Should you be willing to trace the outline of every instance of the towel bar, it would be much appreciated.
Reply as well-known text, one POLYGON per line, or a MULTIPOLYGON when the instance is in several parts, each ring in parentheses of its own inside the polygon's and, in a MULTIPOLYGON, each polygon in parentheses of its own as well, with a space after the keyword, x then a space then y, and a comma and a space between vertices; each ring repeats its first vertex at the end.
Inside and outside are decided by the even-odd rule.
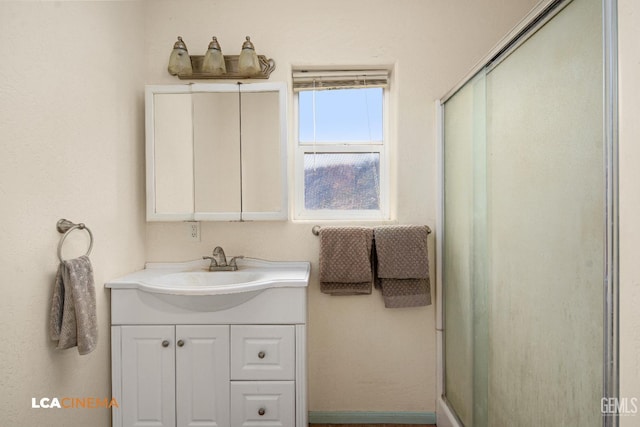
MULTIPOLYGON (((319 234, 321 227, 322 226, 316 225, 312 227, 312 232, 315 236, 319 236, 319 234)), ((427 230, 427 234, 431 234, 431 230, 429 226, 426 226, 427 230)))
POLYGON ((67 236, 75 229, 85 230, 89 233, 90 241, 89 246, 85 256, 89 256, 91 252, 93 245, 93 235, 90 229, 82 223, 77 224, 70 221, 66 219, 60 219, 56 225, 57 231, 63 235, 58 245, 57 252, 58 257, 61 263, 63 260, 61 251, 63 244, 67 236))

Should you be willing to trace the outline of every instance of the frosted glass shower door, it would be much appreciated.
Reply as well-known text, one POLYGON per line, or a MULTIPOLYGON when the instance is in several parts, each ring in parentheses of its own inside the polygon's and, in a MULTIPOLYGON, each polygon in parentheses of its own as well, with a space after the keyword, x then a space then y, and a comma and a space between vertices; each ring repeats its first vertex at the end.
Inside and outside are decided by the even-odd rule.
POLYGON ((596 0, 575 0, 528 40, 487 74, 488 216, 489 254, 489 326, 490 330, 489 383, 489 426, 497 427, 552 425, 561 426, 599 426, 602 422, 599 403, 602 395, 603 347, 603 292, 605 249, 605 187, 603 121, 602 30, 601 2, 596 0))
POLYGON ((606 189, 603 89, 602 3, 598 0, 574 0, 507 52, 491 62, 444 103, 444 239, 443 248, 444 350, 444 398, 465 427, 602 426, 601 401, 603 394, 606 189))

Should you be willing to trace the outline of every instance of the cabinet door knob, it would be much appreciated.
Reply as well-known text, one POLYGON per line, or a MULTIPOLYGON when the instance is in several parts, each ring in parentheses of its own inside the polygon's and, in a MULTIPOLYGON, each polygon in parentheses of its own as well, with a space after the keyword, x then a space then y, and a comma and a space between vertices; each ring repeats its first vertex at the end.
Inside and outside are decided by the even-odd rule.
POLYGON ((261 359, 264 359, 266 355, 267 354, 263 351, 261 351, 258 353, 258 357, 261 359))
POLYGON ((163 342, 162 340, 162 346, 166 348, 167 347, 168 347, 170 343, 169 342, 168 340, 164 340, 163 342))
POLYGON ((179 347, 183 347, 185 343, 184 342, 183 340, 179 340, 178 339, 177 344, 179 347))
POLYGON ((265 415, 266 411, 264 408, 260 408, 258 411, 258 414, 261 416, 265 415))

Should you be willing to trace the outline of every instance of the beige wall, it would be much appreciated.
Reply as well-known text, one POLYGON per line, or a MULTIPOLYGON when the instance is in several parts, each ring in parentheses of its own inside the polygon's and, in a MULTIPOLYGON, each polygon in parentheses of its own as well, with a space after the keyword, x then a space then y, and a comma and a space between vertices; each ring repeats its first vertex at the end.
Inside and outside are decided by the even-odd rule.
MULTIPOLYGON (((231 2, 198 2, 153 1, 147 3, 146 58, 145 82, 151 84, 180 83, 165 71, 172 43, 179 34, 183 37, 191 54, 203 54, 212 35, 216 35, 225 54, 237 54, 246 35, 250 35, 259 53, 274 58, 277 64, 270 80, 290 82, 291 67, 295 65, 349 66, 390 65, 394 66, 392 86, 392 211, 397 222, 435 225, 436 207, 436 178, 434 101, 449 89, 535 5, 535 0, 504 1, 488 0, 479 2, 406 0, 401 2, 356 0, 352 1, 329 0, 322 3, 290 0, 254 1, 243 0, 231 2)), ((309 410, 314 411, 435 411, 436 356, 434 307, 395 310, 385 309, 379 293, 364 297, 332 297, 320 293, 317 281, 318 239, 310 233, 313 223, 257 223, 203 223, 201 243, 188 242, 186 225, 178 223, 148 223, 147 258, 154 261, 169 261, 195 259, 210 252, 216 244, 223 246, 229 255, 237 254, 279 260, 310 260, 314 271, 309 292, 309 410)), ((295 138, 292 105, 290 101, 289 139, 291 144, 295 138)), ((433 257, 433 236, 430 249, 433 257)))
MULTIPOLYGON (((110 397, 109 295, 101 285, 109 279, 142 267, 144 260, 144 124, 142 86, 143 31, 139 23, 143 10, 140 4, 125 2, 90 3, 60 2, 0 2, 0 136, 0 272, 2 291, 0 302, 0 364, 0 424, 8 426, 81 426, 104 427, 110 425, 110 412, 104 409, 78 409, 48 410, 31 408, 31 399, 46 397, 110 397), (99 335, 98 349, 86 356, 79 356, 76 349, 57 351, 47 335, 48 315, 54 278, 58 263, 56 251, 60 236, 54 228, 60 217, 87 223, 96 240, 91 257, 96 285, 99 335)), ((86 249, 83 232, 76 232, 67 239, 65 255, 73 257, 86 249)))
MULTIPOLYGON (((640 123, 638 119, 640 112, 640 84, 638 80, 640 73, 640 38, 638 32, 640 25, 640 4, 635 0, 618 0, 619 14, 619 110, 620 206, 620 337, 620 397, 640 399, 640 266, 638 260, 640 236, 640 192, 639 188, 640 176, 640 123)), ((640 414, 621 418, 620 427, 634 427, 639 424, 640 414)))

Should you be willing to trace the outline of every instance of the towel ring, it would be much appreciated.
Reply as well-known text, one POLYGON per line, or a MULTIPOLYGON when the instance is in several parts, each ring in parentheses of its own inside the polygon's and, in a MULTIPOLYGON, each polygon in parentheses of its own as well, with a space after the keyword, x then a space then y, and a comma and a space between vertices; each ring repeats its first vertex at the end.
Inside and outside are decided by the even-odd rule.
POLYGON ((61 219, 56 223, 57 231, 63 235, 59 242, 57 250, 57 254, 60 262, 64 261, 62 257, 62 252, 61 252, 63 244, 67 236, 74 230, 78 229, 82 230, 86 230, 89 234, 90 240, 89 246, 85 256, 89 256, 91 252, 93 245, 93 235, 90 229, 82 223, 77 224, 65 219, 61 219))

